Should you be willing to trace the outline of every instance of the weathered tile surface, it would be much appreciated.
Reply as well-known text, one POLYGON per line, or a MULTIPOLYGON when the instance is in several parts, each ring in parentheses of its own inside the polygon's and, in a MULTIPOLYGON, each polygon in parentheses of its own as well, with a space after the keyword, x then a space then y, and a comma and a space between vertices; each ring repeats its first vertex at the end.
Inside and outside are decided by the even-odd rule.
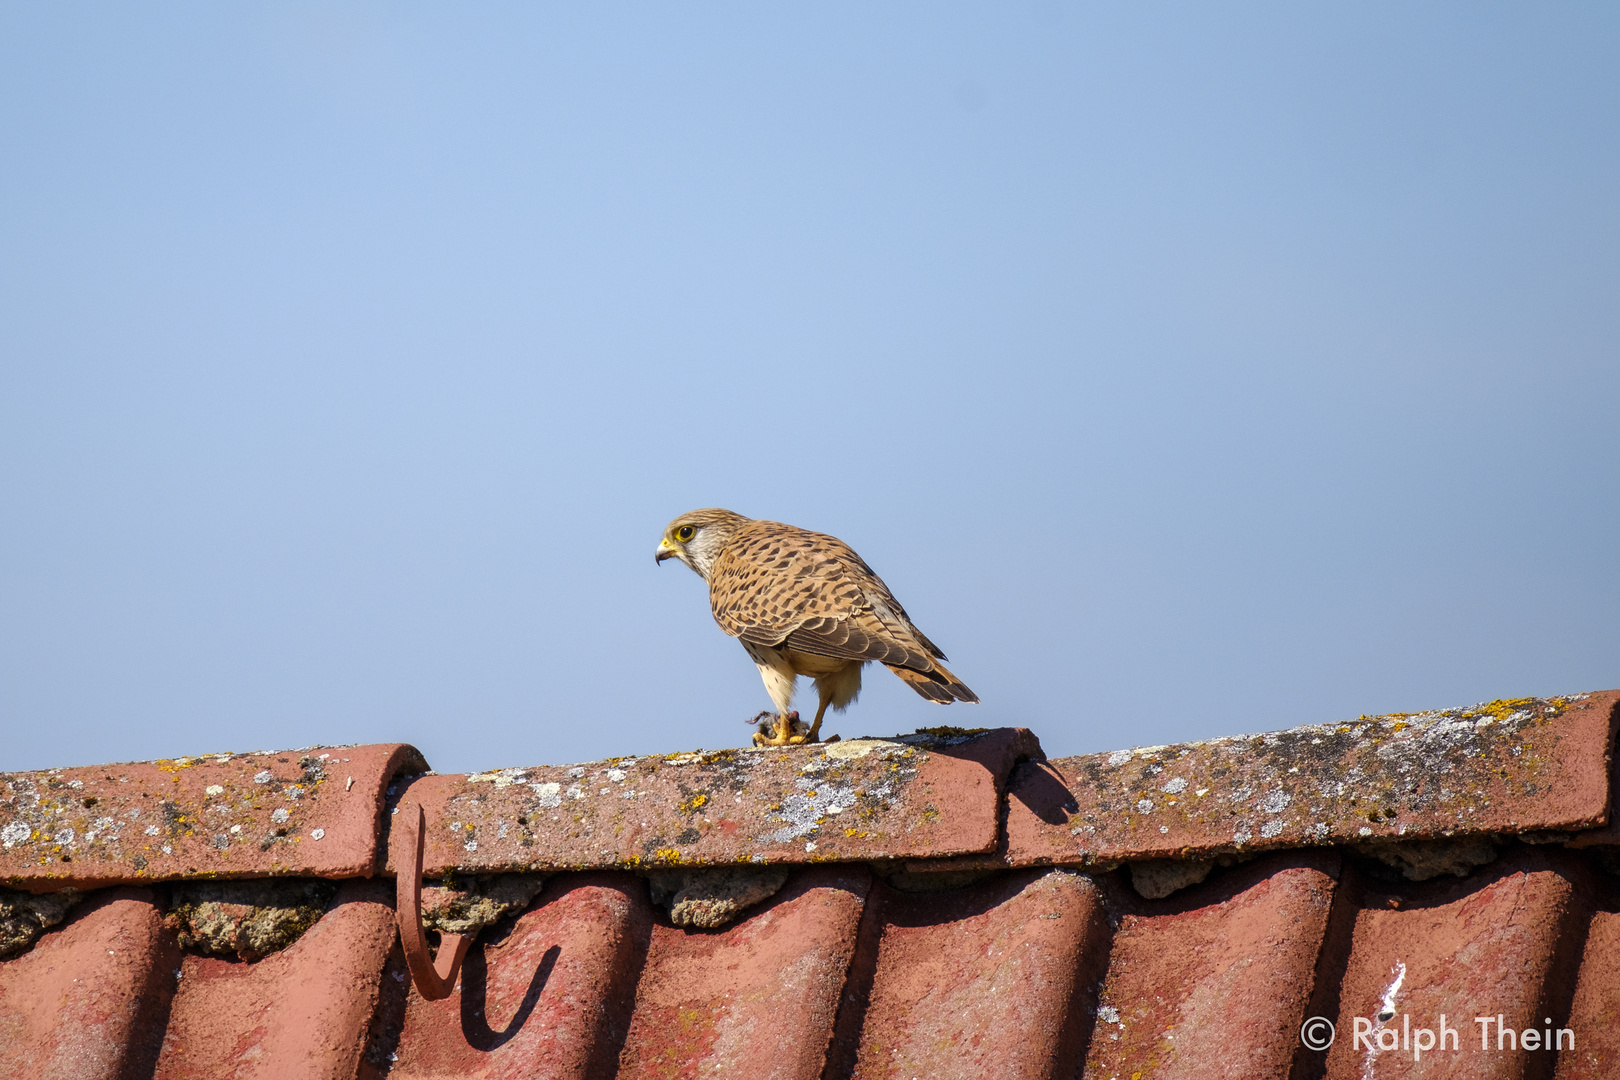
POLYGON ((992 851, 998 838, 1000 788, 1018 755, 1039 753, 1038 743, 1023 729, 1002 729, 977 735, 921 735, 777 749, 756 749, 627 758, 570 767, 548 766, 457 776, 426 776, 411 783, 399 796, 400 804, 419 803, 428 816, 426 871, 432 877, 453 869, 472 873, 510 870, 729 864, 741 861, 804 863, 992 851))
POLYGON ((402 743, 343 748, 318 748, 269 754, 224 754, 162 761, 0 774, 0 880, 17 888, 52 889, 202 876, 256 877, 278 875, 337 877, 371 876, 380 866, 378 842, 385 788, 396 771, 425 769, 418 752, 402 743))
POLYGON ((173 884, 95 890, 58 925, 59 908, 0 890, 0 939, 27 950, 0 964, 0 1077, 417 1080, 457 1077, 1080 1077, 1595 1077, 1613 1074, 1620 1054, 1620 855, 1612 826, 1614 691, 1047 762, 1028 732, 948 733, 783 750, 684 755, 412 780, 423 764, 407 746, 325 749, 259 759, 225 756, 0 777, 0 874, 26 890, 217 877, 360 877, 378 871, 393 806, 423 804, 430 826, 429 874, 544 869, 551 879, 527 912, 483 931, 450 998, 426 1003, 408 984, 386 882, 344 884, 340 902, 290 947, 250 963, 182 954, 162 916, 165 903, 194 893, 173 884), (646 881, 626 869, 741 862, 792 863, 784 889, 720 931, 678 929, 650 906, 646 881), (1299 1046, 1300 1021, 1314 1014, 1335 1021, 1339 1038, 1323 1053, 1299 1046), (1477 1016, 1499 1014, 1521 1044, 1480 1050, 1477 1016), (1522 1047, 1524 1030, 1572 1029, 1576 1047, 1556 1053, 1522 1047), (1380 858, 1421 874, 1458 868, 1469 876, 1401 881, 1380 858), (1416 1045, 1444 1012, 1454 1037, 1433 1049, 1416 1045), (1357 1017, 1388 1043, 1357 1047, 1357 1017))
POLYGON ((1382 838, 1414 840, 1454 835, 1578 829, 1607 821, 1609 799, 1609 759, 1619 690, 1564 698, 1503 701, 1448 711, 1387 716, 1171 746, 1141 748, 1019 766, 1009 793, 1005 864, 1106 864, 1119 860, 1328 845, 1382 838))

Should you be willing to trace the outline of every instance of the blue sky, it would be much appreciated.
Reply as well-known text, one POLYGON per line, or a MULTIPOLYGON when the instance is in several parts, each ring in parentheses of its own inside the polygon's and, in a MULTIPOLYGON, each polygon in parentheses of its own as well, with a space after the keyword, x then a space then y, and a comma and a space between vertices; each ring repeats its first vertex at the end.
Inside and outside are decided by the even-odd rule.
POLYGON ((838 534, 866 556, 985 703, 941 709, 879 669, 835 732, 885 734, 939 723, 1031 726, 1052 755, 1199 738, 1382 712, 1620 685, 1620 16, 1611 5, 1035 5, 9 5, 0 24, 0 769, 332 743, 409 740, 442 772, 742 744, 767 697, 744 652, 713 625, 698 578, 651 555, 668 519, 707 504, 838 534))

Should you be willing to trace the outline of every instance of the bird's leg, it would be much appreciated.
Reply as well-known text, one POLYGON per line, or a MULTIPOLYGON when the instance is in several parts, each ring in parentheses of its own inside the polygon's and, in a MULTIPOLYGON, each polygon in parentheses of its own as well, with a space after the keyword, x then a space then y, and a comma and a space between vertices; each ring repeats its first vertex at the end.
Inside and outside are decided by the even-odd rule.
POLYGON ((762 746, 782 746, 789 745, 793 730, 794 722, 798 720, 798 713, 794 711, 776 714, 774 730, 768 735, 763 731, 756 732, 753 738, 754 745, 762 746))
POLYGON ((802 736, 793 736, 790 741, 795 744, 802 743, 815 743, 819 741, 819 733, 824 715, 831 701, 831 694, 823 694, 814 720, 808 733, 802 736))
MULTIPOLYGON (((839 669, 817 677, 815 681, 819 699, 819 706, 813 722, 805 736, 794 742, 815 743, 820 741, 820 730, 823 719, 829 707, 841 711, 856 699, 861 687, 861 672, 863 663, 851 662, 839 669)), ((836 741, 836 736, 827 741, 836 741)))
MULTIPOLYGON (((774 729, 766 728, 764 721, 753 737, 753 744, 763 746, 783 746, 788 744, 798 713, 791 709, 797 675, 781 653, 774 649, 753 647, 743 643, 755 661, 769 696, 777 708, 774 729)), ((762 717, 771 715, 763 712, 762 717)))

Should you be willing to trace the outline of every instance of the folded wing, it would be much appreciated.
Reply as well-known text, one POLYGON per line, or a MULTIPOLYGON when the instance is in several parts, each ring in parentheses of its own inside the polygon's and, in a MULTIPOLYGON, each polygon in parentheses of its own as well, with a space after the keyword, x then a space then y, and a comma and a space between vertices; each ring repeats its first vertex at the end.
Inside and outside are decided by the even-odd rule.
POLYGON ((917 629, 887 587, 853 550, 837 538, 774 522, 754 521, 743 527, 719 555, 710 573, 710 600, 715 619, 724 631, 749 643, 835 658, 882 662, 923 696, 939 702, 979 700, 939 662, 945 655, 917 629))

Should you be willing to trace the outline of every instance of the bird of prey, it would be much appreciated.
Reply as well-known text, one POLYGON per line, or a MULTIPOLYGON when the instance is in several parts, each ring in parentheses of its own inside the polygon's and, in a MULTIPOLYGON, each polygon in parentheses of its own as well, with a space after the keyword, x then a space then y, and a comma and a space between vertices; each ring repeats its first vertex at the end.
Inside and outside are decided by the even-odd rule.
MULTIPOLYGON (((723 631, 739 640, 757 666, 778 713, 754 738, 755 744, 776 746, 817 741, 827 707, 842 711, 859 696, 862 669, 870 661, 880 661, 922 696, 937 703, 978 702, 976 695, 940 663, 946 656, 913 623, 885 584, 849 546, 835 537, 776 522, 750 519, 726 509, 706 508, 683 514, 668 525, 655 555, 656 563, 678 558, 708 583, 712 614, 723 631), (814 722, 807 729, 791 706, 798 675, 813 677, 820 699, 814 722)), ((763 712, 754 721, 771 718, 763 712)))

